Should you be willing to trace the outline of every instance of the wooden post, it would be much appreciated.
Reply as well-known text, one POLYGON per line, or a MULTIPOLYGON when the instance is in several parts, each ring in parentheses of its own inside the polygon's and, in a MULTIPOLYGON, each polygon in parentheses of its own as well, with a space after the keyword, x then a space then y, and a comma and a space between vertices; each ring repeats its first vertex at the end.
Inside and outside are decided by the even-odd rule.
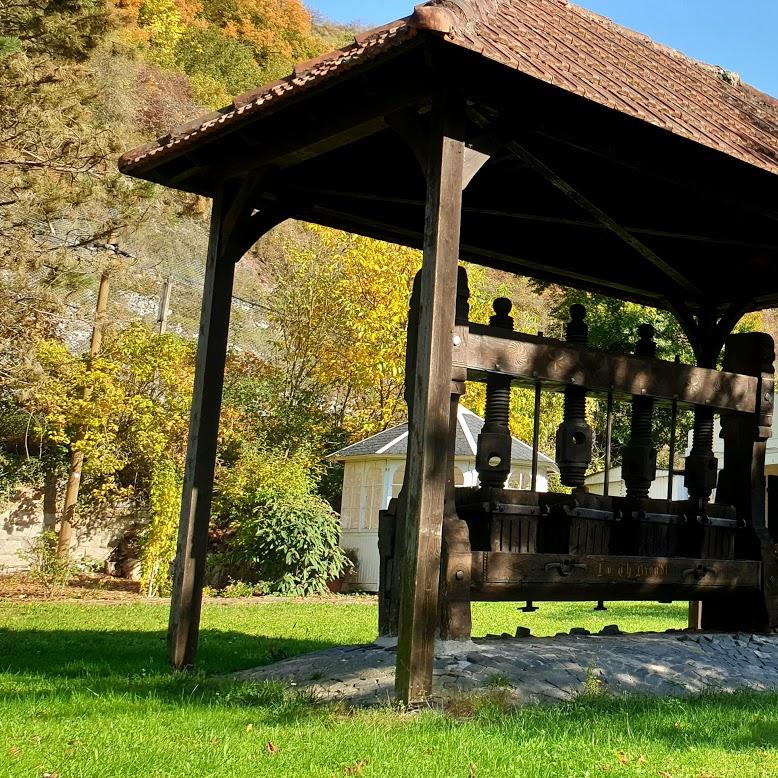
POLYGON ((231 255, 226 247, 230 240, 224 222, 233 200, 221 185, 213 202, 197 352, 194 389, 190 418, 189 435, 168 631, 169 662, 176 670, 194 666, 197 649, 218 431, 222 395, 235 264, 240 257, 231 255))
MULTIPOLYGON (((405 520, 407 501, 407 485, 409 481, 409 461, 407 455, 402 487, 396 500, 392 501, 387 511, 379 515, 379 548, 381 556, 381 563, 379 589, 379 634, 397 636, 399 629, 399 605, 405 545, 405 520)), ((409 304, 405 360, 404 397, 407 405, 409 428, 413 418, 415 370, 421 286, 421 269, 415 275, 409 304)))
POLYGON ((170 276, 166 276, 164 280, 160 296, 157 321, 158 334, 162 335, 166 333, 168 320, 170 312, 169 307, 173 284, 170 276))
POLYGON ((700 601, 690 601, 688 608, 688 623, 687 630, 694 632, 698 632, 702 630, 702 609, 703 603, 700 601))
POLYGON ((464 149, 464 104, 446 99, 435 102, 427 169, 427 199, 413 407, 409 437, 405 559, 402 577, 395 696, 405 704, 417 704, 431 693, 440 568, 441 537, 447 476, 446 468, 452 369, 452 344, 455 309, 461 214, 464 149))
POLYGON ((762 578, 763 593, 759 596, 734 595, 705 604, 702 613, 702 625, 705 629, 755 631, 772 631, 778 628, 778 549, 768 530, 766 519, 766 492, 765 463, 767 442, 772 434, 775 353, 773 339, 763 332, 732 334, 727 340, 723 365, 723 370, 756 376, 760 379, 757 397, 759 401, 757 412, 751 415, 725 413, 721 414, 722 434, 724 441, 724 467, 718 478, 717 502, 735 506, 739 518, 746 520, 746 528, 737 532, 735 550, 735 558, 760 559, 763 563, 762 578))
MULTIPOLYGON (((74 451, 72 451, 59 531, 57 541, 57 553, 58 557, 65 560, 69 558, 71 551, 74 521, 79 492, 84 459, 84 454, 80 446, 84 433, 81 428, 73 442, 74 451)), ((101 276, 99 286, 95 317, 90 345, 90 360, 94 360, 100 350, 107 311, 110 277, 108 271, 104 271, 101 276)), ((84 396, 88 396, 89 388, 84 388, 84 396)))
MULTIPOLYGON (((447 477, 442 536, 440 589, 439 593, 440 637, 444 640, 470 640, 472 627, 471 608, 471 546, 468 524, 459 518, 456 507, 455 466, 457 431, 459 426, 459 400, 465 393, 467 371, 456 367, 452 373, 449 419, 449 437, 446 455, 446 471, 447 477)), ((469 321, 469 286, 466 269, 460 266, 458 270, 457 295, 455 322, 458 326, 467 326, 469 321)))

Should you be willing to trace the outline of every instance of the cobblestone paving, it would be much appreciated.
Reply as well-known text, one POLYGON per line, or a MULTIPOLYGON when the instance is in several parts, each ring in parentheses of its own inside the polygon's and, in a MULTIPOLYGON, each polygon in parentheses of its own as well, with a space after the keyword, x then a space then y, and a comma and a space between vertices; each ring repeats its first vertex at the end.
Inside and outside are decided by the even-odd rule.
MULTIPOLYGON (((608 627, 597 635, 561 634, 551 638, 493 636, 466 642, 437 642, 434 667, 433 702, 465 692, 495 688, 507 688, 518 703, 537 703, 569 700, 587 689, 597 689, 614 695, 639 694, 662 696, 686 696, 709 691, 778 690, 778 636, 707 633, 620 634, 615 627, 608 627)), ((386 703, 392 700, 397 642, 381 638, 375 644, 333 648, 235 674, 237 680, 280 680, 298 688, 311 689, 319 699, 362 705, 386 703)))

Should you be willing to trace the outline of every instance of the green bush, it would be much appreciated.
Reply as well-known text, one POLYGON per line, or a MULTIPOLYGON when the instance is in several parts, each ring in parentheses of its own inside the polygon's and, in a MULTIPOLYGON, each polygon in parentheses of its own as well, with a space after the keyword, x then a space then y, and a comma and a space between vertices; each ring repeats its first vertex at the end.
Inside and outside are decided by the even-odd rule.
POLYGON ((327 582, 340 576, 347 564, 346 556, 339 546, 339 522, 337 516, 326 502, 316 495, 307 495, 305 499, 289 500, 283 495, 261 493, 248 516, 244 517, 237 529, 233 548, 241 551, 259 578, 270 582, 273 593, 289 596, 301 596, 327 592, 327 582))
POLYGON ((217 594, 219 596, 229 598, 246 598, 256 596, 260 596, 267 593, 267 586, 262 582, 254 584, 243 581, 233 581, 217 594))
POLYGON ((57 534, 52 531, 45 531, 40 536, 29 542, 27 550, 18 552, 18 557, 29 565, 28 575, 35 582, 42 586, 46 597, 50 597, 62 591, 77 571, 77 566, 68 560, 60 558, 57 553, 57 534))
POLYGON ((264 596, 270 593, 271 587, 267 582, 261 581, 257 583, 250 583, 240 580, 235 581, 231 581, 224 587, 220 589, 206 584, 203 590, 203 596, 208 597, 233 598, 237 599, 264 596))
POLYGON ((222 473, 215 505, 218 513, 229 528, 226 549, 218 556, 222 570, 229 566, 231 577, 253 583, 266 582, 271 593, 287 596, 303 596, 327 592, 327 583, 343 574, 350 566, 345 554, 339 545, 339 518, 327 502, 316 494, 313 476, 305 461, 288 458, 266 451, 242 459, 240 465, 222 473))

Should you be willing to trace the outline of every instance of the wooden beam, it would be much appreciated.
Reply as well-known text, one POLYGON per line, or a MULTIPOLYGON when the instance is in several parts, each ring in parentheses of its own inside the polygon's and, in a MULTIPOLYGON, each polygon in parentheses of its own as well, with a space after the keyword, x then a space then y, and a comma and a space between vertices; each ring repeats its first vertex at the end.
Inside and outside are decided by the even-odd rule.
POLYGON ((778 220, 774 183, 775 176, 732 157, 671 133, 635 117, 629 116, 490 61, 475 53, 451 47, 450 53, 457 58, 448 65, 449 70, 460 73, 460 82, 467 95, 477 106, 478 113, 493 119, 497 116, 511 118, 513 122, 561 145, 587 153, 678 190, 683 190, 709 204, 712 212, 731 215, 759 213, 768 218, 778 220))
POLYGON ((240 222, 233 207, 238 204, 240 192, 227 188, 222 182, 213 203, 207 260, 206 264, 189 434, 168 632, 169 660, 175 669, 186 669, 194 666, 198 647, 199 626, 220 412, 222 395, 235 264, 241 258, 227 248, 232 236, 224 224, 232 208, 231 223, 234 231, 240 222))
MULTIPOLYGON (((778 221, 778 210, 769 207, 770 199, 760 200, 753 196, 752 187, 747 190, 736 187, 721 187, 722 182, 728 180, 723 175, 712 181, 714 167, 708 158, 706 165, 701 164, 699 157, 704 154, 716 154, 708 150, 695 149, 695 166, 689 171, 676 163, 677 155, 667 153, 669 145, 661 146, 646 140, 636 142, 634 133, 627 130, 594 136, 591 131, 584 130, 586 122, 576 122, 574 130, 563 129, 561 122, 553 126, 540 126, 535 130, 539 136, 564 146, 593 155, 610 163, 681 190, 709 202, 711 206, 732 213, 752 215, 756 214, 773 222, 778 221), (636 147, 642 151, 639 156, 635 154, 636 147)), ((765 180, 771 175, 764 171, 753 169, 752 174, 765 180)), ((729 167, 745 165, 735 159, 728 159, 729 167)), ((642 128, 650 132, 656 128, 642 128)))
POLYGON ((685 277, 608 214, 570 184, 560 175, 521 144, 514 140, 506 144, 506 148, 510 151, 583 210, 604 226, 642 257, 676 283, 679 288, 696 299, 704 299, 704 293, 685 277))
MULTIPOLYGON (((714 246, 723 246, 758 251, 778 252, 778 241, 774 243, 761 243, 717 235, 704 235, 677 231, 660 227, 654 228, 637 225, 624 225, 624 229, 633 234, 670 240, 698 243, 714 246)), ((536 224, 547 224, 578 229, 592 230, 601 232, 609 229, 603 223, 546 214, 513 211, 483 207, 471 204, 463 206, 463 215, 487 216, 536 224)), ((372 201, 385 204, 422 208, 424 204, 422 199, 369 192, 294 185, 288 190, 310 196, 320 196, 360 201, 372 201)), ((480 161, 488 161, 491 157, 473 149, 466 149, 464 181, 466 185, 474 176, 473 169, 480 170, 480 161)))
POLYGON ((474 600, 504 600, 510 597, 519 600, 612 600, 666 598, 682 600, 697 597, 720 596, 736 591, 759 591, 761 584, 761 561, 695 559, 674 557, 647 557, 553 554, 522 554, 499 552, 473 552, 472 558, 471 584, 474 600))
POLYGON ((465 327, 457 327, 458 342, 453 349, 453 362, 456 367, 467 368, 470 380, 490 374, 507 375, 522 380, 530 387, 538 380, 554 384, 561 388, 571 385, 584 387, 590 392, 625 397, 648 396, 667 401, 675 400, 682 406, 705 405, 711 408, 747 414, 755 412, 759 402, 759 383, 756 377, 660 360, 613 354, 559 341, 521 333, 495 334, 495 328, 475 324, 465 327))
MULTIPOLYGON (((385 116, 425 103, 429 100, 430 88, 425 79, 418 79, 415 83, 356 98, 351 94, 346 103, 326 102, 303 113, 293 109, 290 117, 281 112, 243 130, 242 135, 252 148, 250 153, 230 151, 219 163, 220 172, 226 176, 238 175, 271 165, 280 170, 297 165, 356 142, 389 128, 385 116)), ((200 153, 204 163, 212 151, 205 145, 200 153)))
MULTIPOLYGON (((588 276, 583 272, 569 268, 556 269, 547 262, 543 262, 523 253, 511 254, 506 251, 489 248, 482 243, 477 245, 462 242, 460 253, 461 259, 485 265, 514 274, 521 273, 534 278, 564 285, 574 285, 578 288, 600 294, 609 293, 623 299, 660 308, 666 307, 665 300, 658 295, 651 295, 642 289, 607 279, 588 276)), ((306 208, 298 208, 290 215, 298 219, 353 232, 381 240, 386 240, 415 248, 422 248, 423 238, 420 230, 396 224, 391 224, 381 218, 364 216, 351 211, 315 204, 306 208)))
POLYGON ((407 705, 422 702, 431 693, 435 635, 437 619, 442 527, 447 475, 444 457, 439 456, 448 441, 451 382, 452 335, 454 326, 459 252, 464 144, 464 104, 450 97, 435 102, 429 146, 427 177, 427 197, 414 396, 414 409, 409 438, 405 559, 401 592, 396 681, 396 696, 407 705))

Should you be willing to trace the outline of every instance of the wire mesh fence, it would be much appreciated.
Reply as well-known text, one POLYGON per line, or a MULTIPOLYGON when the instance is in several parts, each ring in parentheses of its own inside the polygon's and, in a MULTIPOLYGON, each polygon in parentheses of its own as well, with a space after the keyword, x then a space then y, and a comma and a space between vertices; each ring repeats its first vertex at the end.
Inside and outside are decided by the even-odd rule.
MULTIPOLYGON (((172 333, 184 338, 194 339, 198 337, 205 269, 205 255, 171 259, 156 261, 130 253, 113 244, 90 244, 71 248, 79 259, 67 273, 68 278, 61 299, 57 328, 61 337, 73 351, 80 353, 88 349, 94 318, 100 278, 104 269, 109 266, 110 285, 107 324, 111 329, 122 329, 134 322, 141 322, 155 331, 172 333)), ((260 354, 265 351, 269 326, 265 317, 261 285, 257 283, 256 271, 248 263, 239 265, 232 299, 229 348, 260 354)), ((46 273, 45 268, 30 279, 31 283, 39 282, 46 273)))

